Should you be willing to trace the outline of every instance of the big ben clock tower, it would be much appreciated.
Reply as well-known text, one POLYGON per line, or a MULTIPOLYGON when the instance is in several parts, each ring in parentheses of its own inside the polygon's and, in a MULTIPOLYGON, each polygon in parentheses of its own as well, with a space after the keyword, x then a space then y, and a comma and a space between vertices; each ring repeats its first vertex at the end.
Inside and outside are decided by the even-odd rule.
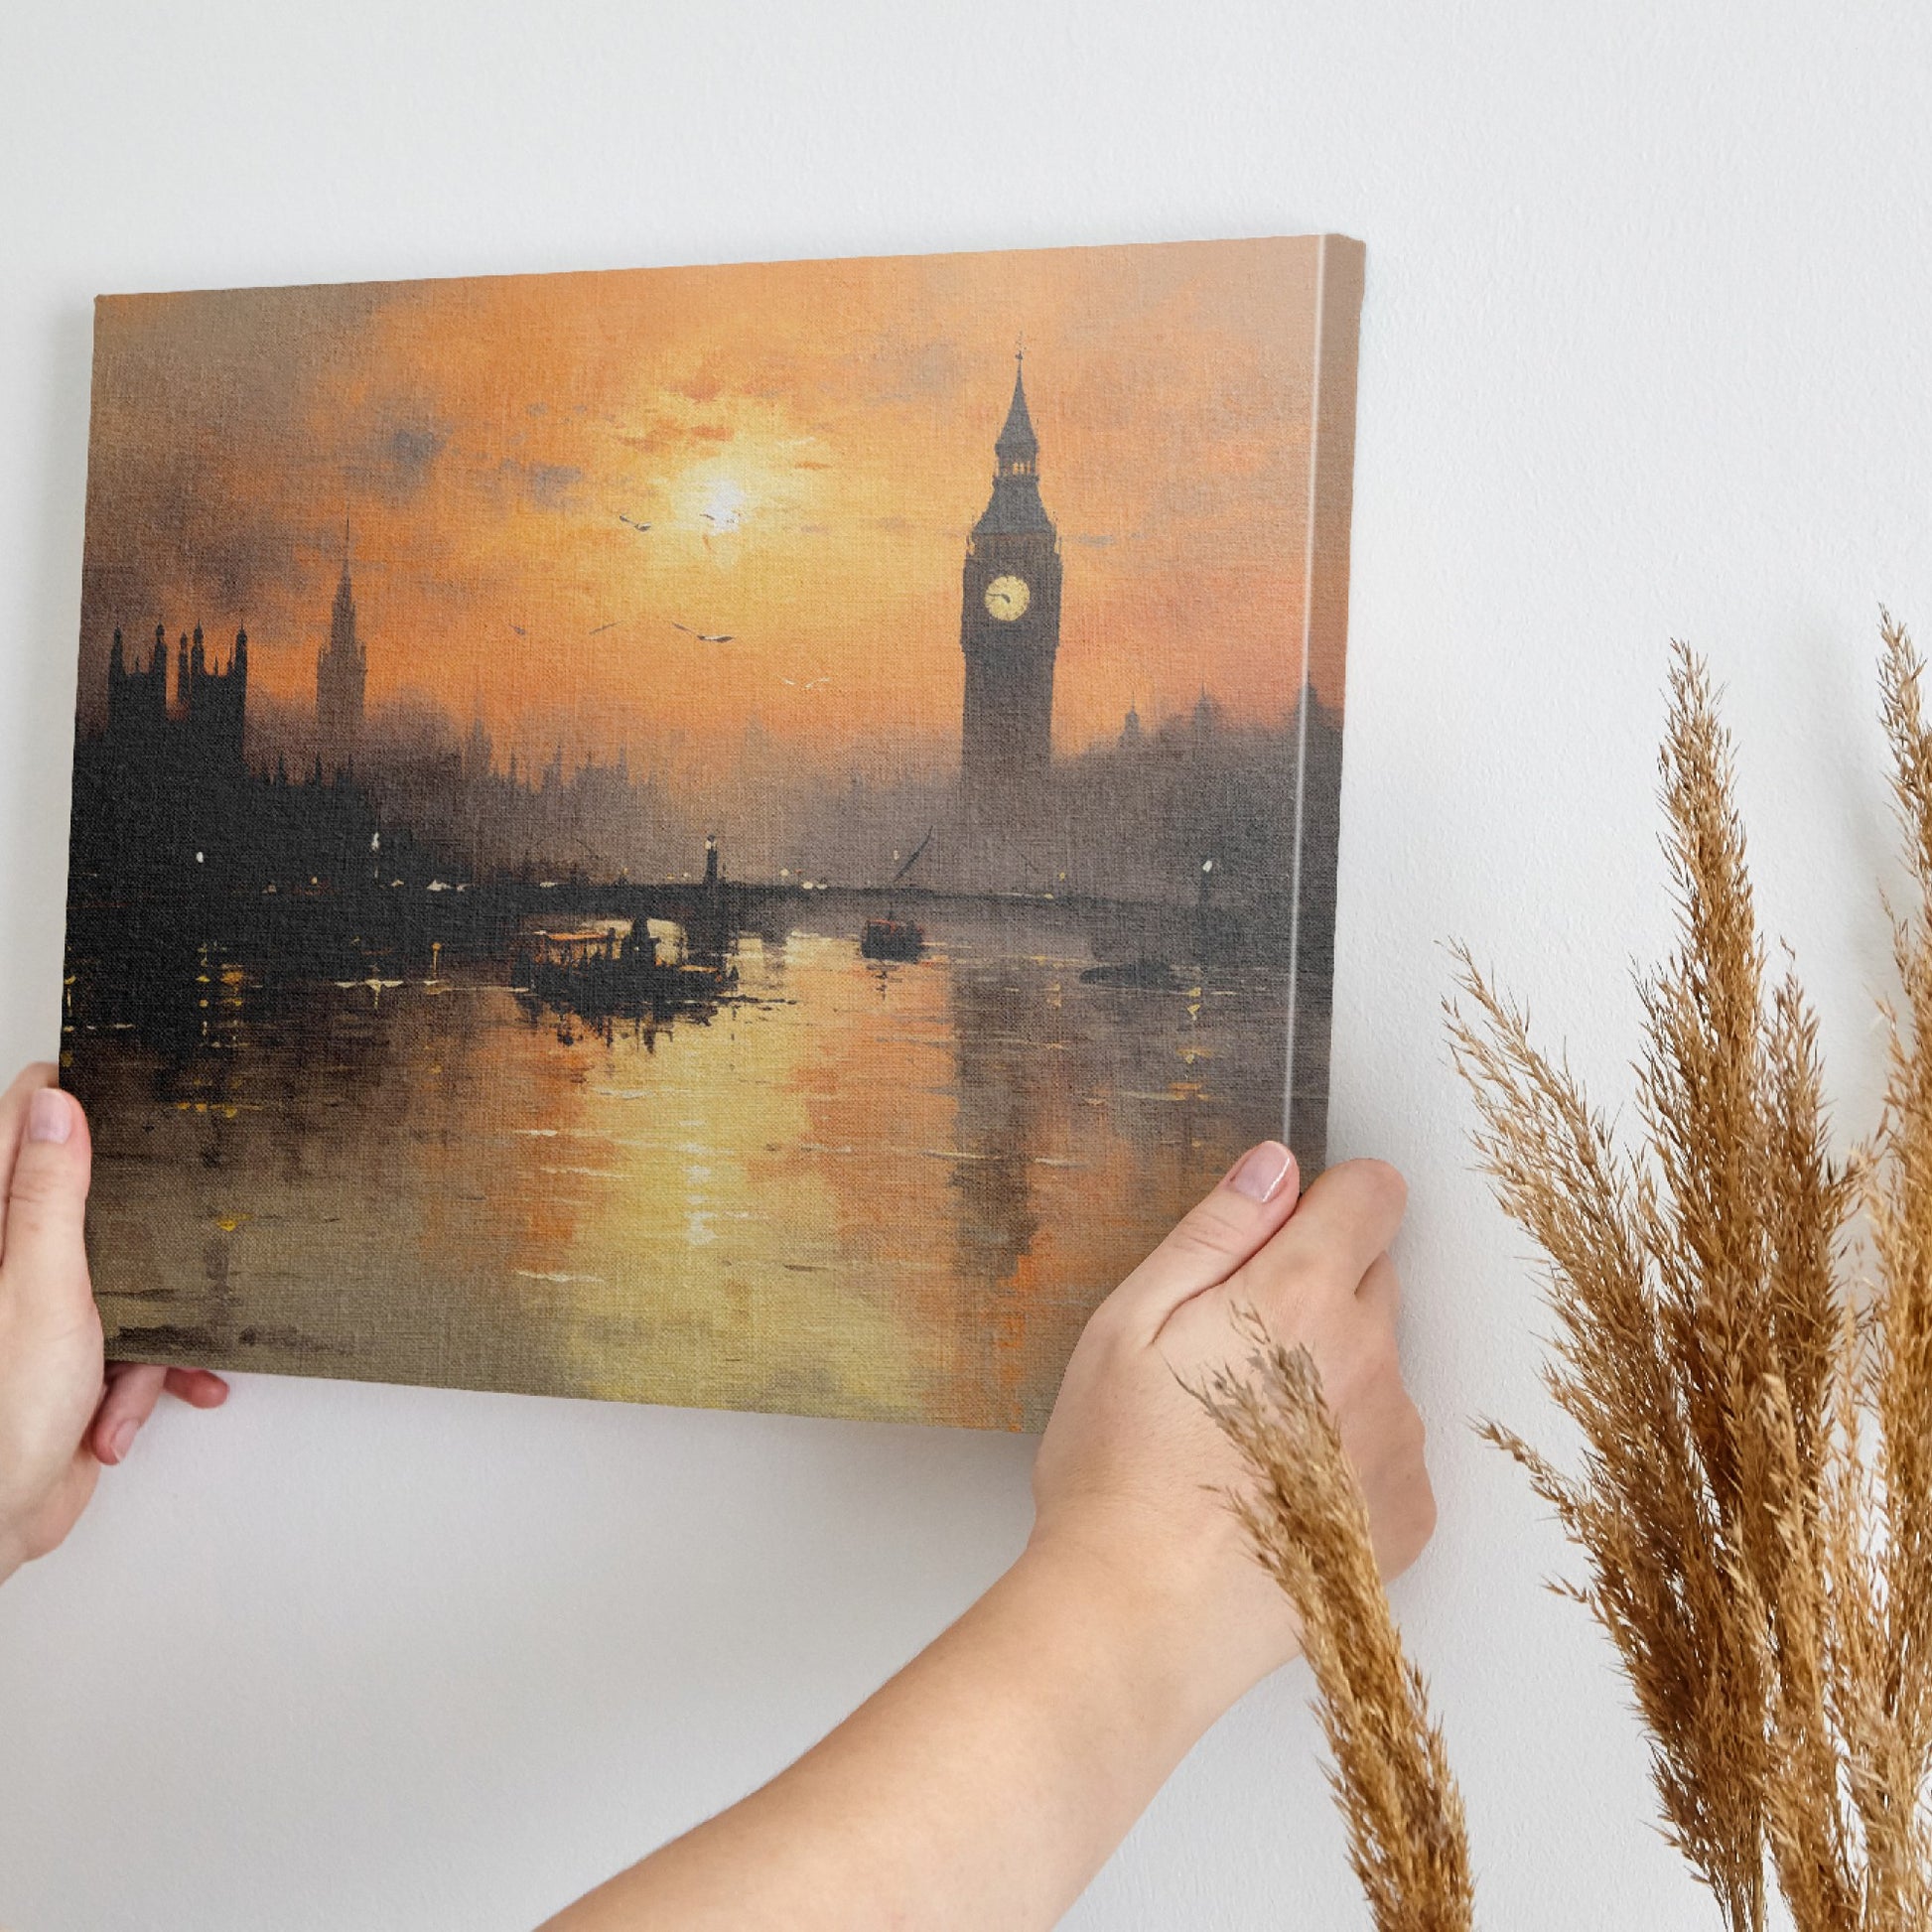
POLYGON ((961 643, 965 661, 961 770, 968 819, 984 828, 998 822, 1019 833, 1043 801, 1050 760, 1053 681, 1060 618, 1061 564, 1055 530, 1040 500, 1036 469, 1038 449, 1024 391, 1022 356, 1018 354, 1011 408, 996 443, 997 468, 990 502, 973 530, 964 566, 961 643))

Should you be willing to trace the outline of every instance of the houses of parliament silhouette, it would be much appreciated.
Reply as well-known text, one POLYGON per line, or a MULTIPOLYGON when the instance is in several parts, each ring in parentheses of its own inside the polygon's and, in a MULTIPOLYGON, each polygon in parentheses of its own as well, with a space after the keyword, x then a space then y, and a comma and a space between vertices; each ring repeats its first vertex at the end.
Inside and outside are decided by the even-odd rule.
POLYGON ((248 664, 246 627, 237 630, 228 665, 217 668, 198 622, 191 641, 186 632, 179 638, 175 701, 170 703, 165 625, 156 623, 152 654, 146 667, 128 663, 121 629, 114 630, 107 673, 107 738, 132 777, 161 777, 176 767, 192 773, 222 774, 242 765, 248 664))
POLYGON ((79 901, 169 898, 193 907, 222 893, 285 882, 346 880, 364 870, 353 857, 375 834, 374 806, 354 776, 353 761, 361 734, 366 650, 355 633, 355 615, 346 549, 328 640, 318 655, 318 752, 306 780, 292 781, 281 759, 272 774, 253 771, 247 754, 249 644, 245 627, 238 628, 224 664, 199 625, 170 652, 162 623, 144 664, 115 628, 107 666, 105 729, 76 743, 70 868, 79 901))
MULTIPOLYGON (((218 665, 200 624, 179 639, 172 693, 165 623, 157 622, 148 663, 130 662, 120 627, 114 629, 107 671, 106 726, 101 748, 127 789, 153 814, 167 790, 224 792, 248 776, 245 744, 249 645, 245 626, 237 630, 227 664, 218 665)), ((333 777, 352 769, 363 723, 367 648, 357 636, 345 522, 344 564, 333 604, 331 631, 317 658, 317 774, 333 777)))

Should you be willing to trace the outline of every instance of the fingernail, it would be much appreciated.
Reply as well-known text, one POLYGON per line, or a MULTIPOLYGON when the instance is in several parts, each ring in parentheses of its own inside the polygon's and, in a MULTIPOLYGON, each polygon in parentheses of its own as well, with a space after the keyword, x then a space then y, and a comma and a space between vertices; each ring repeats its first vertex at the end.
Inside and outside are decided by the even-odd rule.
POLYGON ((30 1103, 27 1138, 33 1142, 64 1143, 69 1139, 72 1126, 72 1103, 61 1089, 49 1087, 36 1090, 30 1103))
POLYGON ((138 1424, 133 1418, 125 1418, 112 1430, 108 1444, 111 1460, 117 1463, 124 1459, 132 1446, 138 1431, 138 1424))
POLYGON ((1228 1176, 1227 1184, 1235 1191, 1263 1203, 1272 1199, 1279 1190, 1294 1166, 1293 1156, 1287 1148, 1278 1143, 1268 1142, 1251 1149, 1236 1165, 1228 1176))

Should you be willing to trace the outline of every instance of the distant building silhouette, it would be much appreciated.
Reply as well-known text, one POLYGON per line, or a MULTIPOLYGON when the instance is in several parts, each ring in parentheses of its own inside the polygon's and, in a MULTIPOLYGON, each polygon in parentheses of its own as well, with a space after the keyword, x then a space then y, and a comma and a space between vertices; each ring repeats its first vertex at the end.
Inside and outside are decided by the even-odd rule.
POLYGON ((146 792, 164 773, 182 782, 238 776, 242 773, 247 675, 246 629, 238 629, 227 666, 216 668, 200 626, 180 636, 175 684, 171 699, 165 626, 157 622, 151 656, 146 668, 128 662, 120 629, 115 629, 108 666, 106 739, 112 759, 126 769, 132 791, 146 792))
POLYGON ((348 524, 345 516, 343 568, 334 601, 329 640, 317 656, 317 729, 319 754, 325 773, 331 776, 353 765, 363 727, 366 649, 356 635, 356 615, 349 568, 348 524))
POLYGON ((1191 728, 1196 746, 1205 747, 1211 743, 1220 725, 1221 717, 1220 707, 1203 685, 1191 715, 1191 728))
POLYGON ((71 868, 74 881, 126 885, 165 876, 203 890, 234 862, 237 808, 250 783, 244 753, 249 640, 239 628, 226 664, 217 664, 201 627, 180 636, 172 668, 164 625, 157 624, 147 662, 127 650, 119 628, 114 633, 106 671, 106 727, 97 737, 76 742, 71 868))
POLYGON ((996 474, 991 497, 972 534, 964 564, 961 644, 965 662, 961 755, 962 796, 970 826, 1001 826, 1025 842, 1027 821, 1043 803, 1050 765, 1054 666, 1059 636, 1061 561, 1054 527, 1042 506, 1037 480, 1038 446, 1028 408, 1020 356, 1009 413, 996 443, 996 474))

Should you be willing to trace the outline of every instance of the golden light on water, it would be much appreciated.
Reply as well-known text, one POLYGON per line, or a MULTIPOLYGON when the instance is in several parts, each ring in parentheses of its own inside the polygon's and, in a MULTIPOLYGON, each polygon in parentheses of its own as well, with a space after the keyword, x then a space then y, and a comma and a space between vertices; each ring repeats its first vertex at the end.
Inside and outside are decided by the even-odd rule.
POLYGON ((399 987, 376 1007, 356 988, 320 987, 238 1032, 237 1047, 181 1071, 197 1094, 157 1114, 151 1066, 109 1035, 81 1035, 81 1076, 96 1124, 99 1286, 111 1336, 157 1322, 204 1335, 224 1362, 288 1370, 992 1426, 1037 1426, 1086 1311, 1279 1113, 1279 990, 1267 974, 1233 975, 1210 1015, 1182 993, 1142 1001, 1134 1029, 1118 1028, 1109 993, 1080 984, 1078 956, 1001 957, 970 919, 922 966, 884 971, 860 961, 847 932, 803 930, 742 949, 742 1002, 700 1022, 582 1035, 566 1049, 501 987, 471 977, 399 987))

